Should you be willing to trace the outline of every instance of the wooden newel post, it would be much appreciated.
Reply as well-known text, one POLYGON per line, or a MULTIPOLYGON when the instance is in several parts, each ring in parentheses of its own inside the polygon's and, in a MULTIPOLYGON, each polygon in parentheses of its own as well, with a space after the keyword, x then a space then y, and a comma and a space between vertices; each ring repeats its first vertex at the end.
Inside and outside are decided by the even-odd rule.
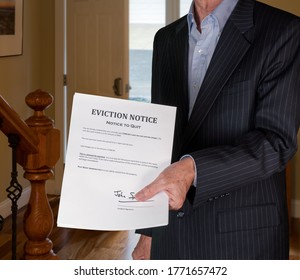
POLYGON ((52 249, 53 245, 51 240, 48 238, 52 230, 54 222, 53 214, 47 198, 45 187, 46 181, 53 177, 53 169, 60 156, 59 145, 60 147, 60 134, 59 130, 55 129, 53 122, 50 118, 45 115, 44 110, 52 104, 53 98, 49 93, 38 90, 27 95, 25 100, 27 105, 34 110, 34 114, 25 121, 30 128, 36 132, 39 140, 38 149, 38 153, 24 155, 18 154, 18 162, 25 169, 24 177, 31 182, 31 194, 28 206, 24 216, 24 231, 28 239, 24 248, 24 259, 58 259, 52 249))

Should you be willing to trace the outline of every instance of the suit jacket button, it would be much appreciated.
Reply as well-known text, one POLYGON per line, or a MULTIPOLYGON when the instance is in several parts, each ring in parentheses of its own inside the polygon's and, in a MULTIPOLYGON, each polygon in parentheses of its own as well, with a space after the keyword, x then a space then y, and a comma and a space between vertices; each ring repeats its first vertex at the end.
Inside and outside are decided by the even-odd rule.
POLYGON ((182 218, 184 217, 185 213, 183 211, 179 211, 177 214, 177 218, 181 219, 182 218))

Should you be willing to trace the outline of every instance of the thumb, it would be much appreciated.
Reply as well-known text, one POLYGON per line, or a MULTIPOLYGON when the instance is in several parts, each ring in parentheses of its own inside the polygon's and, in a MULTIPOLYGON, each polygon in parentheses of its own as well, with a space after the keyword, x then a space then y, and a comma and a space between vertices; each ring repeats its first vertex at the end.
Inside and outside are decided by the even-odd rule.
POLYGON ((145 201, 151 198, 160 191, 155 188, 155 185, 149 184, 151 185, 149 185, 145 187, 137 193, 135 194, 135 198, 139 201, 145 201))

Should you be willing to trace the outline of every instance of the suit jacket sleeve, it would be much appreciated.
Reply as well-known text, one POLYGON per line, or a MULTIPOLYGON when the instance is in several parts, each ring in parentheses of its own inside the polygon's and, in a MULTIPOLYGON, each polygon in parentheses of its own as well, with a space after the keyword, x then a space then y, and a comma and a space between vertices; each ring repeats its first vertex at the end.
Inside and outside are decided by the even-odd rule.
POLYGON ((273 43, 271 50, 265 58, 264 64, 259 83, 256 88, 257 102, 253 121, 255 128, 238 139, 231 145, 218 146, 196 151, 191 153, 196 163, 197 173, 197 186, 192 206, 196 207, 207 201, 212 197, 229 192, 249 183, 267 178, 273 174, 284 170, 287 163, 297 151, 297 132, 299 127, 300 115, 300 80, 299 76, 300 70, 300 27, 298 19, 286 26, 285 31, 280 34, 277 41, 273 43))

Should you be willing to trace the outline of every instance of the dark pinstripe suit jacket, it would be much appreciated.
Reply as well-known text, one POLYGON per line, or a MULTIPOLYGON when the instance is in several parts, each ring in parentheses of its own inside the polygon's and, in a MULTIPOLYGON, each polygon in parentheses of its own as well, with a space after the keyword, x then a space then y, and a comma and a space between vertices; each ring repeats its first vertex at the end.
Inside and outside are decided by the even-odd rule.
POLYGON ((286 164, 296 151, 300 114, 300 21, 297 17, 252 0, 240 0, 225 26, 198 95, 193 112, 188 121, 188 86, 187 82, 188 34, 186 16, 157 32, 154 42, 152 88, 152 102, 177 106, 177 115, 173 153, 173 161, 188 153, 194 157, 197 167, 197 186, 191 188, 183 208, 179 211, 170 212, 169 226, 142 231, 152 236, 151 259, 288 259, 288 227, 284 172, 286 164))

